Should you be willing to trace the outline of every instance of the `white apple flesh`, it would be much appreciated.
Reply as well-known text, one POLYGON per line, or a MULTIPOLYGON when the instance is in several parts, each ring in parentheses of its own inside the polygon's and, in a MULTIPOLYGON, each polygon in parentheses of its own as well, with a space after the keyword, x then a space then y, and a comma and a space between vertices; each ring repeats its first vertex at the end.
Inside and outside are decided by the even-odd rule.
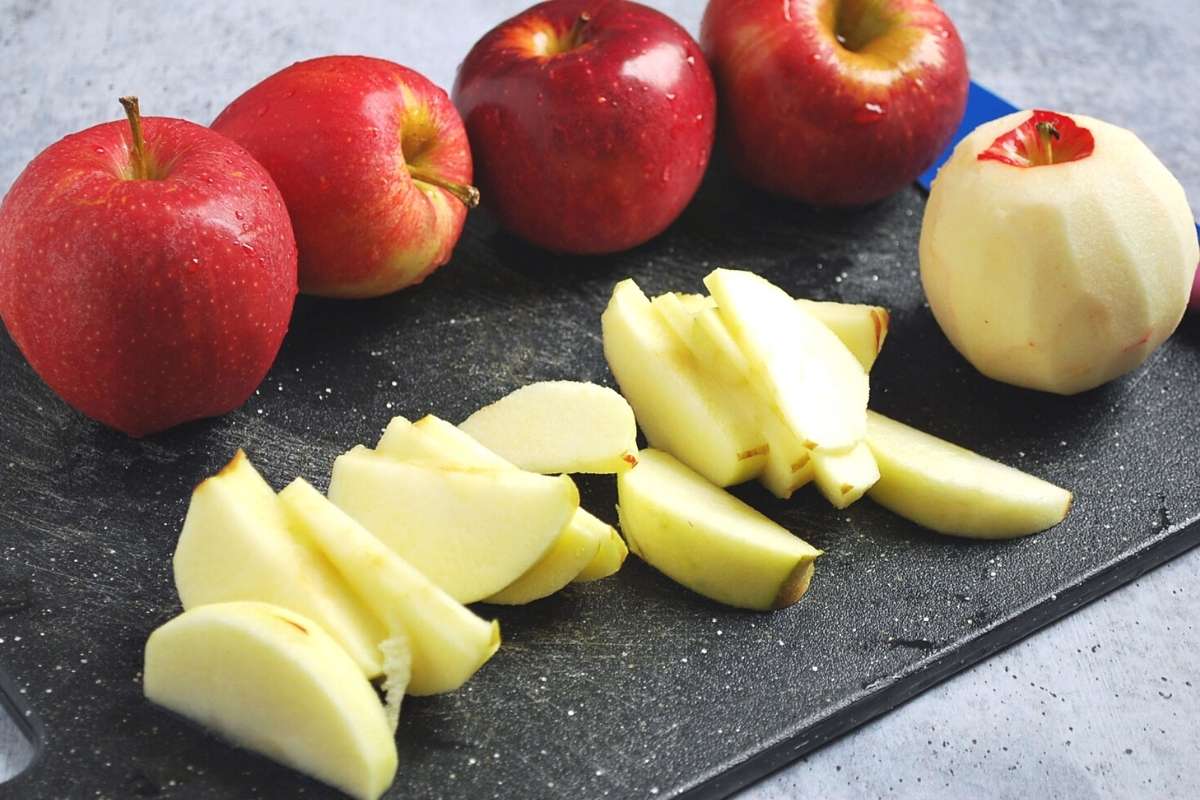
POLYGON ((921 277, 932 313, 953 345, 985 376, 1024 387, 1069 395, 1098 386, 1139 366, 1175 329, 1183 314, 1200 253, 1192 214, 1180 183, 1133 133, 1087 116, 1022 111, 985 124, 961 141, 933 183, 925 213, 920 242, 921 277), (1042 133, 1024 135, 1034 149, 1027 153, 1011 139, 1036 119, 1042 133), (1070 151, 1056 156, 1054 150, 1071 144, 1070 151))

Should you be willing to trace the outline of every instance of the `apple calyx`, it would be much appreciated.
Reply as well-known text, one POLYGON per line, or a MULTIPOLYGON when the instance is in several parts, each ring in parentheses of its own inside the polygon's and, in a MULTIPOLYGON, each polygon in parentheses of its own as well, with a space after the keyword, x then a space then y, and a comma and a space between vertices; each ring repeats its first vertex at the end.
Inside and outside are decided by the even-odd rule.
POLYGON ((131 141, 130 162, 128 170, 124 176, 129 180, 154 180, 160 178, 145 148, 145 142, 142 129, 139 102, 137 96, 124 96, 118 99, 126 113, 131 129, 131 141))
POLYGON ((1023 168, 1054 165, 1081 160, 1091 155, 1094 150, 1095 142, 1091 131, 1078 125, 1068 116, 1047 110, 1034 110, 1029 118, 1013 129, 996 138, 990 146, 977 156, 980 161, 992 160, 1023 168))
POLYGON ((478 206, 480 201, 480 192, 475 186, 446 180, 419 167, 408 165, 409 173, 414 180, 435 186, 448 192, 469 208, 474 208, 478 206))

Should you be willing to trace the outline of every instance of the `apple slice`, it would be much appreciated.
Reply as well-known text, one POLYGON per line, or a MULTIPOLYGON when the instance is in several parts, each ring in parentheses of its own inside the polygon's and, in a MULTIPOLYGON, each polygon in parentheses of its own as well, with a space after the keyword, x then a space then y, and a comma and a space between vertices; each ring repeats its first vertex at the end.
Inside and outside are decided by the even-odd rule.
POLYGON ((814 474, 810 451, 783 419, 776 404, 751 381, 750 365, 717 310, 714 302, 710 302, 694 311, 693 348, 699 359, 724 381, 731 392, 745 398, 742 402, 753 405, 756 409, 756 418, 769 447, 766 462, 758 480, 777 497, 787 500, 797 490, 813 480, 814 474))
POLYGON ((868 443, 879 466, 880 478, 867 495, 900 516, 936 532, 972 538, 995 539, 1029 535, 1054 526, 1064 519, 1072 502, 1071 493, 1045 481, 873 412, 868 412, 868 443))
POLYGON ((210 729, 239 746, 250 749, 363 800, 375 800, 390 786, 397 768, 397 753, 393 735, 377 695, 353 659, 314 621, 285 608, 261 602, 242 601, 204 605, 186 611, 151 633, 146 645, 143 679, 146 698, 210 729))
POLYGON ((637 466, 618 476, 619 515, 621 527, 631 551, 675 581, 707 597, 737 607, 762 610, 785 607, 796 602, 807 591, 813 572, 813 562, 822 553, 724 490, 718 488, 668 454, 655 450, 640 451, 637 466))
POLYGON ((329 498, 460 603, 474 602, 494 594, 515 581, 546 554, 566 523, 578 508, 579 494, 568 476, 549 477, 516 470, 476 470, 441 468, 406 463, 360 446, 336 459, 329 487, 329 498))
POLYGON ((844 509, 859 499, 879 480, 880 472, 870 449, 864 442, 860 442, 849 450, 841 453, 818 450, 813 452, 812 456, 816 485, 823 495, 835 508, 844 509))
POLYGON ((797 299, 796 303, 835 334, 860 363, 865 373, 870 371, 886 339, 890 322, 890 314, 885 308, 867 305, 797 299))
MULTIPOLYGON (((611 575, 619 569, 627 551, 616 530, 580 507, 561 532, 550 550, 532 567, 512 584, 486 600, 501 604, 522 604, 546 597, 560 590, 586 570, 593 580, 611 575), (615 538, 619 547, 611 541, 615 538)), ((494 453, 457 427, 433 415, 429 415, 412 424, 400 416, 391 421, 377 445, 377 451, 396 458, 445 467, 515 470, 515 466, 494 453)))
POLYGON ((591 383, 571 381, 546 381, 526 385, 495 402, 476 411, 458 427, 491 450, 521 469, 544 474, 575 473, 616 473, 628 468, 637 449, 634 413, 624 398, 612 389, 591 383))
POLYGON ((256 600, 284 606, 317 621, 351 655, 369 679, 378 676, 383 669, 378 644, 387 634, 379 620, 363 605, 321 554, 292 532, 274 491, 255 469, 242 450, 216 475, 205 480, 194 490, 173 560, 175 586, 185 609, 211 603, 240 600, 256 600))
POLYGON ((620 570, 629 552, 625 542, 615 528, 589 514, 589 524, 603 526, 607 533, 602 539, 596 554, 593 558, 571 581, 576 583, 592 582, 611 576, 620 570))
POLYGON ((411 676, 408 682, 408 694, 427 695, 452 691, 460 687, 495 653, 500 644, 499 624, 481 619, 420 573, 304 480, 297 479, 279 494, 280 502, 296 530, 301 532, 322 552, 375 615, 386 623, 390 639, 401 638, 411 652, 411 676))
POLYGON ((763 468, 767 446, 754 420, 702 376, 701 367, 686 346, 662 321, 636 283, 628 279, 617 284, 602 318, 604 352, 613 374, 634 411, 639 425, 652 445, 669 451, 717 485, 731 485, 754 478, 763 468))
POLYGON ((831 331, 794 302, 790 296, 758 275, 744 271, 716 269, 704 279, 717 305, 718 312, 750 364, 752 381, 760 391, 774 402, 785 422, 809 449, 848 450, 865 436, 865 412, 869 393, 867 377, 860 363, 831 331))

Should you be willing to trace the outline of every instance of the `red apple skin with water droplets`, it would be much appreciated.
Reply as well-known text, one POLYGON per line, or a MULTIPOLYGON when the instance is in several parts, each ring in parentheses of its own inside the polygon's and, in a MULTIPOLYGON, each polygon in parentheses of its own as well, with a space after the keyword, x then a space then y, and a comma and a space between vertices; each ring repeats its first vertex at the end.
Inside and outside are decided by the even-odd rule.
POLYGON ((817 205, 856 206, 876 202, 911 183, 945 148, 963 116, 969 83, 964 47, 951 20, 930 0, 710 0, 701 25, 701 43, 717 80, 723 145, 735 166, 749 182, 768 191, 817 205), (839 41, 838 18, 845 28, 839 41), (866 20, 860 27, 845 21, 866 20))
POLYGON ((713 83, 699 46, 683 28, 660 12, 626 0, 549 0, 502 23, 479 40, 461 65, 453 94, 471 140, 483 202, 506 228, 529 242, 557 252, 595 254, 626 250, 656 236, 675 220, 693 197, 708 164, 715 132, 716 99, 713 83))
POLYGON ((68 404, 86 415, 131 436, 148 435, 187 421, 223 414, 243 404, 265 376, 286 333, 297 288, 295 243, 283 200, 267 172, 243 149, 208 129, 179 119, 148 117, 142 120, 147 152, 162 174, 158 180, 129 180, 131 135, 128 121, 103 124, 69 136, 46 149, 27 166, 0 205, 0 313, 12 339, 41 378, 68 404))
POLYGON ((447 181, 472 190, 472 158, 462 122, 445 91, 414 70, 380 58, 335 55, 298 62, 262 80, 237 98, 214 121, 212 127, 246 148, 272 174, 289 208, 299 248, 301 291, 307 294, 348 298, 377 297, 418 283, 451 258, 465 222, 467 206, 447 189, 416 177, 417 168, 433 180, 447 181))

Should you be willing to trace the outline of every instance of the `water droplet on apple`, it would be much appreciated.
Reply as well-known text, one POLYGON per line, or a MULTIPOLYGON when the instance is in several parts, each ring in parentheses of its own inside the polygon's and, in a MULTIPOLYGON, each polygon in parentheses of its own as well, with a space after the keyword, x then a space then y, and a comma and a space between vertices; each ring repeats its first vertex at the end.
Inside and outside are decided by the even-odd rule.
POLYGON ((266 114, 267 110, 267 106, 261 106, 256 109, 256 114, 258 117, 262 117, 266 114))
POLYGON ((886 109, 882 104, 871 102, 867 102, 859 109, 854 112, 853 117, 854 122, 861 125, 866 125, 875 124, 882 121, 886 113, 886 109))
POLYGON ((102 155, 106 153, 106 149, 105 148, 101 146, 97 146, 96 148, 95 146, 95 153, 102 155))
POLYGON ((667 92, 665 96, 668 100, 669 101, 673 101, 675 100, 677 96, 676 94, 671 92, 667 92))
POLYGON ((667 183, 670 181, 671 173, 671 169, 669 165, 663 168, 661 173, 660 178, 663 183, 667 183))
POLYGON ((686 59, 686 61, 689 65, 690 66, 694 66, 695 62, 695 60, 694 56, 689 55, 686 59))

